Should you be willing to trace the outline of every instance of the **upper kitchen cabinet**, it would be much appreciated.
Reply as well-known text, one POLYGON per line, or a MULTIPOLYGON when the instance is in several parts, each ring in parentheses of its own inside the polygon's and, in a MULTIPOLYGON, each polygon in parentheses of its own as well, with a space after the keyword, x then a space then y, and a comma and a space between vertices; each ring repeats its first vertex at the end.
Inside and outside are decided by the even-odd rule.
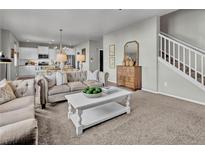
POLYGON ((56 59, 57 51, 54 49, 49 49, 49 59, 55 61, 56 59))
POLYGON ((24 47, 20 47, 19 50, 19 59, 38 59, 38 52, 37 48, 30 48, 24 47))
POLYGON ((38 46, 38 54, 48 54, 49 52, 49 48, 46 46, 38 46))

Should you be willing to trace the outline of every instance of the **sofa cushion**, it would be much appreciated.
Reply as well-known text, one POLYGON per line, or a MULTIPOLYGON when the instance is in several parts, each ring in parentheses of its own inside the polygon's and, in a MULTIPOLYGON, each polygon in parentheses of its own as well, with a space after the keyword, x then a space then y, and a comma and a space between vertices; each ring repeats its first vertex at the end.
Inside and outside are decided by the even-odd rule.
POLYGON ((77 81, 75 82, 69 82, 68 85, 71 89, 71 91, 81 90, 85 88, 87 86, 85 85, 81 82, 77 81))
POLYGON ((10 81, 9 83, 11 86, 17 98, 18 97, 30 96, 34 95, 35 91, 34 83, 34 79, 30 79, 26 80, 20 80, 10 81))
POLYGON ((99 86, 99 87, 103 86, 103 83, 93 80, 86 80, 88 81, 83 81, 84 84, 90 87, 94 87, 99 86))
POLYGON ((19 140, 22 141, 24 139, 31 140, 31 136, 33 141, 34 139, 35 141, 35 131, 37 128, 37 121, 34 119, 29 119, 21 121, 11 124, 1 127, 0 132, 0 144, 17 144, 19 140))
POLYGON ((11 111, 7 112, 0 113, 1 114, 0 119, 0 127, 6 125, 14 123, 20 121, 32 118, 33 119, 35 118, 34 107, 33 105, 29 105, 29 106, 16 110, 11 111))
POLYGON ((51 95, 62 93, 70 92, 71 88, 67 85, 57 85, 59 86, 55 86, 51 88, 48 90, 48 94, 51 95))
POLYGON ((34 106, 34 96, 25 96, 27 97, 23 97, 17 98, 13 100, 3 104, 0 106, 0 113, 5 112, 16 110, 23 108, 27 106, 32 105, 34 106))
POLYGON ((75 71, 73 72, 68 72, 67 75, 68 82, 81 81, 85 81, 87 79, 87 75, 86 71, 75 71))

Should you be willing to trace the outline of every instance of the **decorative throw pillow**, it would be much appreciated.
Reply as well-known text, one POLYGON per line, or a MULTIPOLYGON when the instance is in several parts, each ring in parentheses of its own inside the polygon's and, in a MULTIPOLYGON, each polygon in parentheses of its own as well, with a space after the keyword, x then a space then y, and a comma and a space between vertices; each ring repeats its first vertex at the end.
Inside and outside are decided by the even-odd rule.
POLYGON ((11 89, 12 87, 14 93, 17 98, 22 97, 29 96, 33 96, 35 92, 34 83, 34 79, 27 79, 25 80, 17 80, 10 82, 7 83, 11 86, 11 89))
POLYGON ((0 104, 2 104, 12 100, 16 98, 16 95, 15 97, 14 93, 12 89, 5 79, 1 81, 0 82, 0 104))
POLYGON ((54 73, 50 75, 46 75, 44 76, 48 82, 48 88, 51 88, 56 85, 56 74, 54 73))
POLYGON ((93 80, 98 81, 99 80, 98 76, 99 72, 99 70, 97 70, 93 72, 89 71, 87 73, 87 80, 93 80))
POLYGON ((56 85, 60 85, 67 84, 67 74, 62 72, 57 72, 56 75, 56 85))

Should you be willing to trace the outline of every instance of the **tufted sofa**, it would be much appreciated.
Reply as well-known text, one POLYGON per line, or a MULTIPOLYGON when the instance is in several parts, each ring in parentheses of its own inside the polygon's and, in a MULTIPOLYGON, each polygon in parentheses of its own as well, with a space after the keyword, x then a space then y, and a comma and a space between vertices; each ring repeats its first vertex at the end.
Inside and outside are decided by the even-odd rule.
POLYGON ((0 144, 37 144, 38 142, 38 132, 37 121, 35 118, 35 83, 34 79, 30 79, 28 80, 20 80, 10 81, 8 82, 11 87, 13 90, 16 97, 15 99, 0 105, 0 144))
POLYGON ((49 85, 49 80, 46 79, 45 76, 41 75, 38 76, 38 84, 41 88, 40 93, 40 99, 42 107, 43 108, 45 108, 46 104, 47 103, 51 103, 58 102, 66 100, 65 97, 65 95, 67 95, 78 92, 85 88, 85 87, 92 86, 106 86, 108 81, 109 74, 108 73, 100 72, 98 74, 98 81, 91 80, 87 80, 87 71, 75 71, 71 72, 66 72, 67 78, 67 83, 62 85, 55 85, 51 87, 49 85))

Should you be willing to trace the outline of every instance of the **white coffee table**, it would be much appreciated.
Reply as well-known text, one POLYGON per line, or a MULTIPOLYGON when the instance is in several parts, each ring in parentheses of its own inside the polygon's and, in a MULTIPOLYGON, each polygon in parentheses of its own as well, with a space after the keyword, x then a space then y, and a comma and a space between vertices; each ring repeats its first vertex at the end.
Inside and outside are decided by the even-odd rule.
POLYGON ((78 135, 82 134, 83 130, 89 127, 93 126, 102 122, 120 115, 124 113, 130 114, 130 99, 132 92, 130 91, 115 87, 111 87, 113 88, 117 88, 111 93, 107 94, 103 93, 102 97, 96 98, 88 98, 84 96, 82 92, 74 94, 66 95, 65 97, 68 101, 68 118, 71 119, 76 128, 76 134, 78 135), (124 106, 116 102, 118 100, 122 98, 126 98, 126 105, 124 106))

